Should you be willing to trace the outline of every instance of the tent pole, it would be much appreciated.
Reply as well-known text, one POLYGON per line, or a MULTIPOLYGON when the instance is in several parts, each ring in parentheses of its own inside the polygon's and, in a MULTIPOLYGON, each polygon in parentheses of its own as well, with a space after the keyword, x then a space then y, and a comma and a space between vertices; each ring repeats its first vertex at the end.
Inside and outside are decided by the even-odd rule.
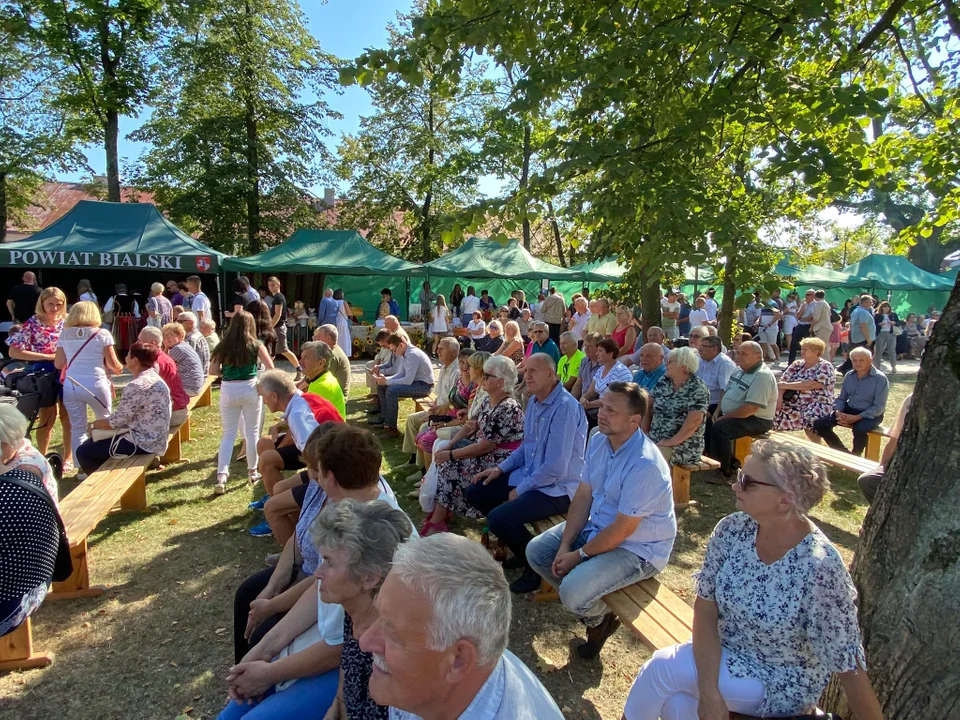
MULTIPOLYGON (((410 277, 408 274, 405 279, 405 285, 406 289, 405 293, 406 299, 406 307, 407 319, 410 323, 410 300, 411 286, 410 277)), ((429 277, 427 275, 427 281, 429 281, 429 277)))

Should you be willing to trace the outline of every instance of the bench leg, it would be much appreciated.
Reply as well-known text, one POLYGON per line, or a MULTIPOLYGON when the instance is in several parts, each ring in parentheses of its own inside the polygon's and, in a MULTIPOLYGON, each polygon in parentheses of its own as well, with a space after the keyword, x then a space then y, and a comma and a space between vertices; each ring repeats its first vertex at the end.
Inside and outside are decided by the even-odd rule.
POLYGON ((182 429, 179 429, 169 437, 167 448, 160 460, 161 464, 170 464, 181 460, 181 439, 182 429))
POLYGON ((865 450, 865 455, 866 459, 871 460, 875 462, 879 462, 881 457, 881 442, 882 436, 876 433, 868 433, 867 438, 867 444, 865 450))
POLYGON ((750 436, 746 436, 736 439, 734 449, 734 456, 742 468, 747 456, 751 453, 754 437, 750 436))
POLYGON ((28 617, 24 623, 12 633, 0 638, 0 671, 22 670, 46 667, 53 663, 54 657, 53 653, 33 652, 31 619, 28 617))
POLYGON ((686 509, 691 503, 690 492, 691 472, 678 466, 672 468, 672 484, 675 509, 686 509))
POLYGON ((547 602, 559 599, 559 592, 551 585, 542 579, 540 588, 532 597, 533 602, 541 603, 542 602, 547 602))
POLYGON ((204 390, 199 397, 194 407, 204 407, 212 405, 212 384, 206 386, 204 390))
POLYGON ((70 550, 73 563, 73 573, 68 579, 62 582, 54 582, 51 593, 47 595, 46 600, 68 599, 82 597, 94 597, 102 595, 107 589, 103 586, 90 586, 87 561, 87 543, 85 538, 79 545, 71 546, 70 550))
POLYGON ((140 474, 137 480, 125 493, 121 498, 120 505, 122 510, 145 510, 147 507, 145 469, 140 474))
POLYGON ((182 426, 180 432, 180 441, 183 442, 191 441, 191 420, 189 412, 187 417, 182 426))

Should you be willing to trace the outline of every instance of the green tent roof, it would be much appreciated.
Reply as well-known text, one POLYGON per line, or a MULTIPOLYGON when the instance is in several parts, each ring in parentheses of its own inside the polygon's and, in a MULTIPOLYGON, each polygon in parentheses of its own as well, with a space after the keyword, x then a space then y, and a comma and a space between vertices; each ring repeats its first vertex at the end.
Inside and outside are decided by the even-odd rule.
POLYGON ((951 291, 954 284, 942 277, 925 271, 912 264, 906 257, 900 256, 872 254, 855 263, 843 268, 843 272, 855 275, 858 281, 852 284, 857 287, 869 288, 874 291, 878 289, 889 290, 932 290, 951 291))
POLYGON ((546 278, 560 280, 580 280, 583 274, 570 268, 562 268, 540 260, 531 255, 517 240, 510 239, 504 243, 484 238, 470 238, 464 245, 423 266, 430 276, 468 278, 493 278, 538 280, 546 278))
POLYGON ((615 282, 620 280, 627 270, 612 257, 606 258, 584 263, 569 267, 568 270, 577 272, 582 274, 582 280, 586 282, 615 282))
POLYGON ((376 248, 355 231, 330 231, 310 229, 299 229, 281 244, 250 257, 228 259, 223 263, 226 270, 254 272, 321 273, 341 275, 361 275, 406 276, 424 274, 421 266, 395 257, 376 248))
POLYGON ((821 288, 853 287, 857 285, 859 279, 852 274, 814 265, 801 267, 794 277, 796 286, 807 286, 821 288))
POLYGON ((956 282, 958 275, 958 271, 960 271, 960 266, 945 271, 940 274, 940 277, 948 280, 949 282, 954 283, 956 282))
POLYGON ((160 213, 156 206, 146 203, 118 203, 94 201, 80 201, 69 212, 46 228, 28 238, 0 246, 0 266, 151 270, 167 270, 177 272, 216 272, 225 255, 204 245, 177 227, 160 213))

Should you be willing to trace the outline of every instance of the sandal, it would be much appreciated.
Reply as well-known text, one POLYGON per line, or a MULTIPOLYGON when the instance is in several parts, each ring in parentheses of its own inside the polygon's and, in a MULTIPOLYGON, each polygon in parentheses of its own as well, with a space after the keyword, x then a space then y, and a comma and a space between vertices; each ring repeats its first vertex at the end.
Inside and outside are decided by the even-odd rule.
POLYGON ((248 482, 251 487, 257 484, 262 478, 261 474, 259 473, 257 469, 248 470, 248 482))
POLYGON ((218 474, 215 489, 215 495, 224 495, 226 491, 226 485, 228 477, 227 474, 218 474))

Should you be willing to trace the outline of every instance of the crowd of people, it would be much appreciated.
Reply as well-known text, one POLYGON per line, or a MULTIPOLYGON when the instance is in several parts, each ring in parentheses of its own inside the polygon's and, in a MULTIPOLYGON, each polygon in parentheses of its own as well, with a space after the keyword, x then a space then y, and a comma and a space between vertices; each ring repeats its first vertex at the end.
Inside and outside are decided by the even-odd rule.
MULTIPOLYGON (((453 289, 449 303, 424 284, 421 305, 430 308, 430 355, 409 340, 385 292, 377 356, 367 367, 369 429, 345 422, 351 371, 340 322, 344 300, 328 295, 325 319, 295 356, 279 331, 285 305, 277 278, 269 278, 272 303, 245 297, 231 306, 223 337, 203 329, 211 311, 195 304, 200 285, 186 285, 193 302, 154 285, 145 307, 148 319, 123 351, 94 297, 73 304, 55 287, 39 292, 31 315, 8 338, 13 357, 62 371, 63 397, 42 411, 52 426, 62 401, 65 458, 91 474, 110 456, 164 453, 168 436, 210 374, 220 378, 221 441, 217 455, 215 493, 226 492, 235 441, 241 436, 249 483, 263 482, 265 495, 250 507, 266 516, 251 534, 275 537, 282 548, 235 590, 234 653, 221 720, 295 717, 400 719, 564 717, 542 683, 508 648, 512 594, 530 593, 548 582, 585 629, 576 655, 593 660, 621 623, 602 598, 665 569, 677 538, 670 467, 713 456, 735 495, 737 511, 715 527, 698 577, 692 641, 660 650, 640 669, 623 710, 626 719, 725 720, 730 710, 760 717, 810 713, 831 676, 837 675, 857 720, 878 720, 881 711, 866 674, 852 581, 836 549, 808 516, 829 488, 824 466, 810 451, 791 443, 759 440, 742 468, 732 458, 735 439, 776 429, 797 430, 842 448, 836 425, 853 430, 853 452, 862 452, 868 432, 883 420, 889 386, 866 343, 851 332, 850 369, 839 382, 818 322, 823 310, 798 305, 796 326, 765 302, 727 350, 715 329, 716 301, 709 291, 687 308, 672 290, 662 300, 663 327, 640 328, 633 308, 580 294, 569 304, 551 287, 529 306, 521 292, 500 307, 483 291, 453 289), (383 454, 374 429, 399 438, 421 476, 417 497, 426 517, 417 528, 380 472, 383 454), (454 516, 486 520, 488 548, 448 532, 454 516), (795 344, 800 357, 777 378, 765 358, 795 344), (431 398, 428 408, 400 420, 399 401, 431 398), (132 377, 114 406, 111 380, 125 365, 132 377), (535 537, 530 524, 559 515, 567 520, 535 537), (296 375, 272 367, 279 356, 291 361, 296 375), (282 418, 266 428, 268 412, 282 418), (503 570, 519 571, 510 583, 503 570)), ((0 498, 9 491, 4 474, 31 475, 57 501, 40 430, 35 449, 26 436, 26 425, 0 404, 0 498)), ((43 599, 45 566, 12 588, 0 587, 0 632, 13 628, 43 599)), ((865 298, 849 322, 881 333, 889 311, 875 318, 865 298)), ((860 480, 873 493, 883 475, 860 480)), ((129 307, 118 291, 112 309, 129 307)))

